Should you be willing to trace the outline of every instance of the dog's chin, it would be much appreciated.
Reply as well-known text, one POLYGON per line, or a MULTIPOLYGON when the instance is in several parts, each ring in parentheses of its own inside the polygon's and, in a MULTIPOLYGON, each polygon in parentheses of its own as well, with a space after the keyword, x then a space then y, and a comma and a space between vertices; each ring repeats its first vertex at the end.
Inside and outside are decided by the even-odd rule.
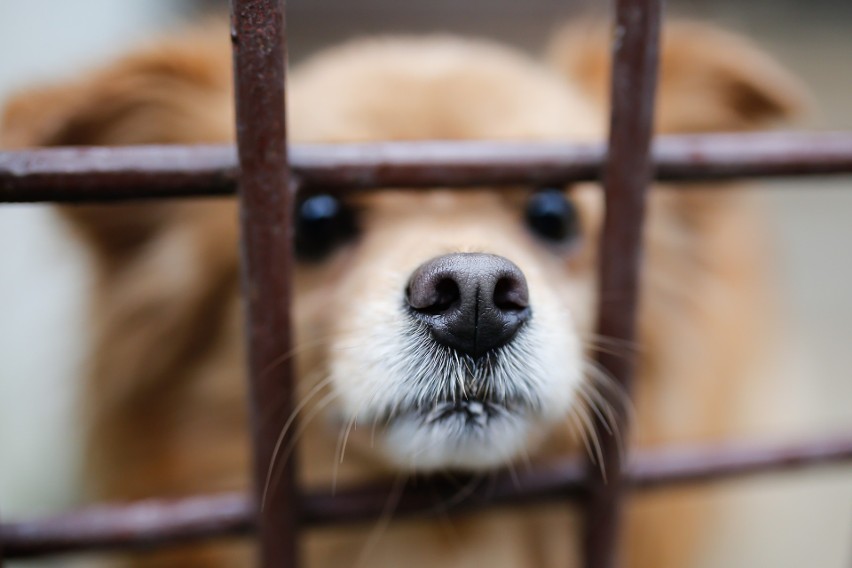
POLYGON ((536 442, 542 428, 528 411, 518 407, 473 400, 438 403, 428 410, 413 409, 399 414, 384 429, 382 437, 382 448, 386 458, 402 470, 427 472, 441 470, 478 471, 500 467, 526 454, 536 442))

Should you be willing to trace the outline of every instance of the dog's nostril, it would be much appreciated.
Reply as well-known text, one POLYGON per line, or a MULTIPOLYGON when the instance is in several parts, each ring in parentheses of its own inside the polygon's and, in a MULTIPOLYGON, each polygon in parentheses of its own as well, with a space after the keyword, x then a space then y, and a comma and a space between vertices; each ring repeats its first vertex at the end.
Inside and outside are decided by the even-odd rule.
POLYGON ((444 278, 437 283, 436 288, 436 298, 430 309, 440 312, 445 311, 460 299, 460 293, 458 285, 455 281, 449 278, 444 278))
POLYGON ((507 259, 494 255, 474 253, 458 253, 435 258, 423 264, 413 273, 406 289, 406 298, 412 313, 424 323, 438 342, 474 357, 478 357, 511 341, 530 315, 528 291, 525 278, 521 270, 507 259))
POLYGON ((500 278, 497 282, 494 289, 493 300, 496 307, 501 310, 508 311, 521 311, 528 308, 529 302, 527 286, 524 280, 518 278, 513 275, 500 278))
POLYGON ((434 315, 440 314, 452 308, 460 299, 460 291, 457 283, 452 278, 440 278, 436 279, 424 278, 413 278, 406 290, 407 300, 411 308, 423 314, 434 315))

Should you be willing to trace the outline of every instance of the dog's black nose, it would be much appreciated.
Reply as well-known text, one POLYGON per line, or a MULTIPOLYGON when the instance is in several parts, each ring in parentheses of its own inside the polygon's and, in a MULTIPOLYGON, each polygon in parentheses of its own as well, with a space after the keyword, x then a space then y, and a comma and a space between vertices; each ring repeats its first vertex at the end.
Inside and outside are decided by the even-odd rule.
POLYGON ((501 256, 477 253, 457 253, 435 258, 421 265, 411 276, 406 293, 408 303, 414 314, 426 323, 437 341, 473 357, 478 357, 511 341, 521 326, 530 316, 528 288, 522 271, 512 262, 501 256))

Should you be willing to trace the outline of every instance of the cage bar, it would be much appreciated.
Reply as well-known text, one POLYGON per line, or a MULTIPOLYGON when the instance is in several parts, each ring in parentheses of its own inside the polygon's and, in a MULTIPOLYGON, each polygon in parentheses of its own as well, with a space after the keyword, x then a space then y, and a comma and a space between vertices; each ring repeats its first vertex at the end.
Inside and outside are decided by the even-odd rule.
POLYGON ((285 109, 286 56, 283 0, 234 0, 232 7, 232 35, 234 59, 238 153, 240 166, 238 194, 240 199, 243 293, 246 306, 253 455, 253 508, 257 517, 259 557, 258 566, 265 568, 296 567, 299 505, 296 483, 296 463, 292 457, 279 465, 274 463, 276 443, 293 408, 294 387, 292 359, 280 356, 291 351, 292 192, 290 186, 285 109), (274 483, 267 485, 268 473, 274 465, 279 472, 274 483))
MULTIPOLYGON (((290 145, 292 173, 309 187, 322 187, 325 192, 384 187, 420 187, 524 184, 537 185, 599 180, 607 149, 601 144, 574 144, 566 142, 417 142, 290 145)), ((0 202, 71 202, 227 195, 234 193, 239 169, 235 148, 228 145, 93 147, 62 147, 0 152, 0 202)), ((738 179, 758 177, 845 174, 852 173, 852 133, 803 133, 781 132, 658 136, 653 146, 655 178, 661 181, 692 181, 738 179)))
MULTIPOLYGON (((658 60, 661 0, 617 0, 613 40, 613 56, 611 87, 611 109, 608 155, 604 170, 605 211, 599 256, 599 279, 597 333, 602 337, 632 345, 635 338, 639 291, 639 276, 642 257, 642 233, 647 189, 652 179, 651 143, 658 60)), ((623 457, 618 439, 608 433, 610 427, 596 417, 594 426, 601 444, 595 463, 589 463, 583 541, 584 565, 588 568, 613 568, 617 560, 622 508, 626 484, 622 471, 623 457)), ((607 349, 597 353, 597 363, 630 395, 634 372, 634 353, 616 355, 607 349)), ((616 429, 625 444, 630 440, 627 410, 615 400, 616 420, 620 423, 616 429)))
MULTIPOLYGON (((55 148, 0 152, 0 202, 80 202, 239 194, 242 220, 243 287, 247 303, 247 328, 254 456, 253 492, 99 506, 35 521, 0 524, 0 560, 78 551, 144 549, 223 536, 259 532, 261 567, 297 567, 299 528, 371 521, 381 516, 391 484, 381 481, 335 493, 297 493, 293 458, 280 465, 281 477, 262 501, 279 432, 293 405, 292 367, 276 360, 290 349, 291 210, 298 180, 305 190, 341 191, 388 187, 547 185, 604 178, 607 205, 602 245, 599 334, 623 340, 634 338, 645 190, 653 176, 662 181, 722 180, 755 177, 852 173, 852 133, 750 133, 664 136, 650 143, 661 0, 617 0, 610 140, 609 146, 546 142, 524 143, 422 141, 357 144, 293 145, 289 164, 285 114, 286 57, 283 0, 233 0, 232 31, 237 112, 237 146, 144 146, 105 148, 55 148)), ((848 435, 797 444, 726 445, 636 451, 623 472, 616 445, 599 424, 606 481, 584 461, 571 458, 511 475, 500 473, 488 488, 478 487, 449 511, 435 506, 457 494, 458 484, 435 478, 404 487, 395 517, 459 514, 494 506, 578 498, 586 505, 585 566, 614 566, 621 503, 626 490, 645 490, 852 459, 852 439, 848 435)), ((602 353, 598 361, 627 388, 634 370, 631 360, 602 353)))
MULTIPOLYGON (((80 551, 149 549, 225 536, 245 535, 255 529, 254 511, 247 496, 243 492, 169 500, 153 500, 121 505, 102 505, 37 520, 0 524, 0 541, 6 541, 9 558, 28 558, 80 551)), ((852 460, 852 435, 847 434, 796 443, 739 442, 705 446, 640 450, 631 459, 626 475, 631 491, 659 490, 678 485, 714 482, 750 475, 781 472, 844 463, 852 460)), ((479 487, 466 499, 449 508, 436 507, 436 503, 446 502, 458 493, 458 484, 439 478, 407 486, 400 500, 396 518, 453 515, 475 512, 491 507, 547 502, 557 499, 576 500, 585 494, 585 466, 579 459, 571 458, 530 470, 519 470, 514 477, 504 471, 486 488, 479 487)), ((371 521, 381 517, 393 482, 387 481, 338 490, 335 494, 313 491, 304 495, 299 520, 301 525, 308 528, 371 521)))

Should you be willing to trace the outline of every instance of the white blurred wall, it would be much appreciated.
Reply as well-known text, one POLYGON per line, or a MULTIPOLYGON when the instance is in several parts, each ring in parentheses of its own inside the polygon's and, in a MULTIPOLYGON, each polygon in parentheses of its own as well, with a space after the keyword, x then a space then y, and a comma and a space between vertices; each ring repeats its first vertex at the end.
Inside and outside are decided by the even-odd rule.
MULTIPOLYGON (((24 514, 63 507, 73 499, 79 441, 74 402, 75 374, 80 371, 87 335, 83 315, 88 273, 84 255, 45 206, 0 206, 0 512, 4 515, 24 514)), ((37 82, 71 76, 83 68, 102 61, 172 21, 177 3, 161 0, 0 0, 0 105, 13 91, 37 82)))
POLYGON ((81 67, 100 61, 132 42, 150 36, 151 30, 160 28, 171 19, 176 2, 164 0, 3 0, 0 3, 0 45, 2 56, 0 60, 0 98, 4 97, 10 90, 31 84, 35 80, 71 75, 81 67))

